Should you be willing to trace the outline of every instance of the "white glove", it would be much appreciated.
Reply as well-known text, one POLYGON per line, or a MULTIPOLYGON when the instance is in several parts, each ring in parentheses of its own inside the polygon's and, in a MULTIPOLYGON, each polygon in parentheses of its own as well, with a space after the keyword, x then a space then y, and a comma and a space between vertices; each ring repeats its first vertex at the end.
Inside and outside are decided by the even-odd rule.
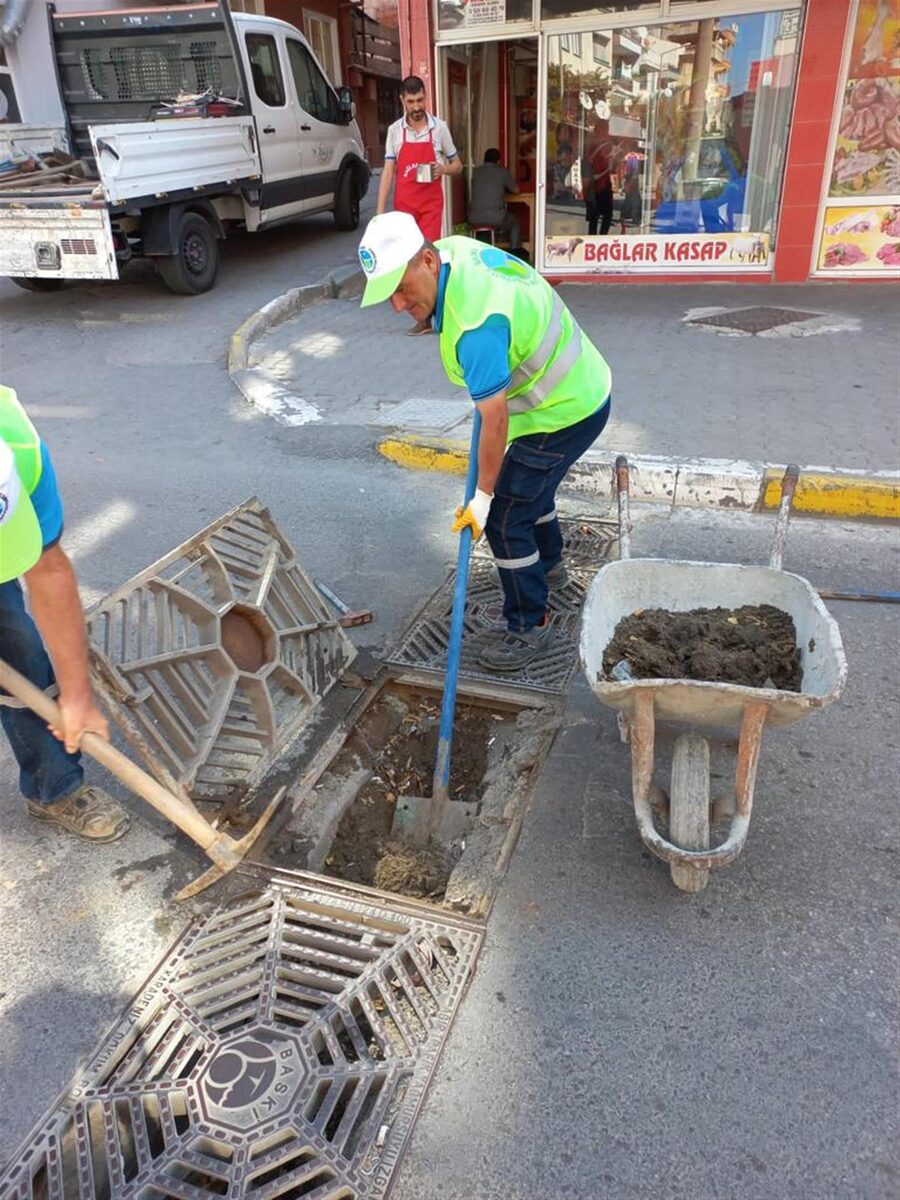
POLYGON ((472 529, 473 539, 477 540, 481 535, 486 524, 493 496, 476 488, 475 493, 468 505, 456 508, 456 519, 453 524, 452 531, 458 533, 468 526, 472 529))

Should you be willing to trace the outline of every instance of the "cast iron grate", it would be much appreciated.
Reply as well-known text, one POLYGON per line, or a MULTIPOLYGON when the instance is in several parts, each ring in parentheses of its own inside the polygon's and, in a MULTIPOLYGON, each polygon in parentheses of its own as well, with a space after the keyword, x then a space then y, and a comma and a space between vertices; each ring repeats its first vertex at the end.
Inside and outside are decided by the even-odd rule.
MULTIPOLYGON (((592 578, 607 559, 616 533, 616 524, 585 518, 570 518, 561 521, 566 547, 564 558, 570 577, 566 587, 550 595, 553 641, 551 651, 515 673, 496 674, 478 667, 477 659, 481 649, 503 629, 501 586, 488 548, 482 541, 476 546, 470 570, 460 676, 552 694, 565 693, 578 666, 581 611, 592 578)), ((388 660, 391 665, 444 673, 455 579, 455 570, 427 603, 388 660)))
POLYGON ((385 1195, 480 946, 482 931, 470 922, 404 902, 393 908, 380 894, 331 887, 313 876, 282 876, 261 889, 228 902, 194 925, 153 975, 93 1057, 13 1157, 0 1181, 3 1200, 87 1200, 171 1197, 200 1200, 213 1196, 318 1200, 371 1200, 385 1195))
POLYGON ((812 312, 763 306, 752 306, 746 308, 738 309, 690 319, 687 323, 733 329, 754 335, 780 327, 819 318, 823 314, 812 312))

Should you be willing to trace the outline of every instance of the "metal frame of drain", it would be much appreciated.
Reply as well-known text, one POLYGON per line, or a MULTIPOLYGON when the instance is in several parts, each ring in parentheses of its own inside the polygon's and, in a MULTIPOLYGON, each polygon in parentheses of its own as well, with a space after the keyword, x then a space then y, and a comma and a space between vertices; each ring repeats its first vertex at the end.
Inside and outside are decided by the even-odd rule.
MULTIPOLYGON (((502 591, 489 548, 481 542, 476 547, 470 567, 460 677, 489 684, 495 689, 521 689, 552 696, 565 694, 578 667, 581 610, 592 579, 608 557, 616 536, 616 524, 591 518, 572 517, 560 520, 565 543, 564 558, 570 581, 550 597, 550 616, 553 632, 551 650, 516 672, 498 674, 479 667, 477 660, 482 648, 504 628, 502 617, 502 591)), ((409 669, 430 674, 444 674, 455 581, 455 570, 419 611, 396 648, 387 656, 386 663, 393 669, 409 669)))
POLYGON ((821 313, 758 305, 715 312, 708 315, 688 318, 687 323, 719 329, 729 329, 752 335, 756 335, 787 326, 821 318, 821 313))
POLYGON ((160 1194, 182 1200, 202 1200, 224 1193, 261 1200, 302 1195, 305 1200, 378 1200, 386 1194, 481 945, 484 926, 415 902, 297 872, 247 868, 240 881, 252 888, 194 923, 146 983, 91 1059, 15 1154, 0 1180, 4 1200, 63 1200, 77 1194, 84 1200, 131 1200, 160 1194))

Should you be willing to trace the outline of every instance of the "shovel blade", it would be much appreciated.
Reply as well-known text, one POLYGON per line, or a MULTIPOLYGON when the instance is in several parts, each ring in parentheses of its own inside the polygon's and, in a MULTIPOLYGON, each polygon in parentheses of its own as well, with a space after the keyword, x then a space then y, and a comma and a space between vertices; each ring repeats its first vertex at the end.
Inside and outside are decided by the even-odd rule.
POLYGON ((422 848, 432 839, 441 844, 448 844, 460 838, 471 826, 477 811, 477 804, 458 801, 441 801, 431 797, 401 796, 396 803, 392 829, 392 834, 417 848, 422 848))

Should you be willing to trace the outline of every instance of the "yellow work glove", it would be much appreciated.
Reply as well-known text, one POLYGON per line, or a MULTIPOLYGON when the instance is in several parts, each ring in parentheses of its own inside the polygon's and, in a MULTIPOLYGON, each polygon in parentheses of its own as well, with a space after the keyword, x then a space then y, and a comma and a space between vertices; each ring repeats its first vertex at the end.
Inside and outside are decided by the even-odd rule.
POLYGON ((493 496, 477 489, 468 505, 456 507, 456 519, 452 526, 452 532, 459 533, 468 526, 472 529, 473 540, 477 540, 481 535, 486 524, 493 496))

